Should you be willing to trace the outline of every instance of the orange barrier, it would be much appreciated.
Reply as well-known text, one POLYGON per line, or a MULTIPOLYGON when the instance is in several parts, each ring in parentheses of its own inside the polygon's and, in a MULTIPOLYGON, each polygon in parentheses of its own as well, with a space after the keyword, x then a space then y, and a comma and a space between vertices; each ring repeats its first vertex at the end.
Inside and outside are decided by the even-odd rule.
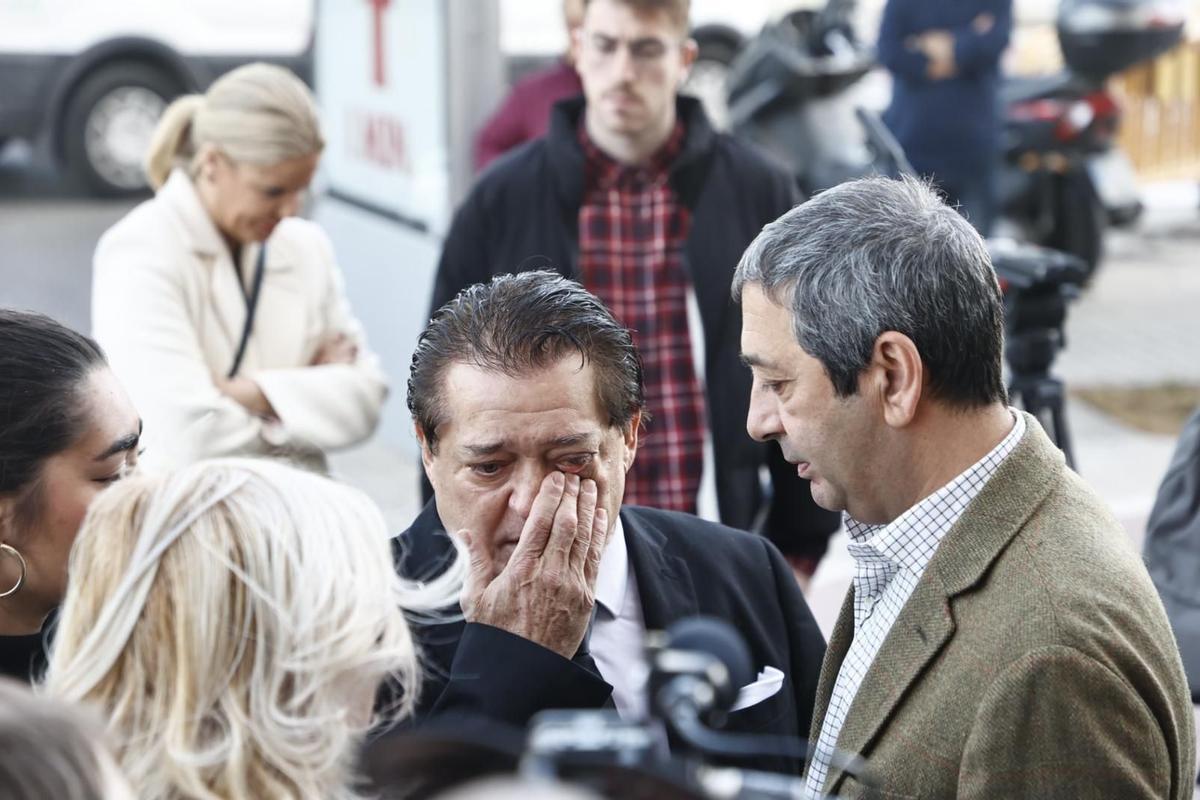
POLYGON ((1118 137, 1119 144, 1130 156, 1140 180, 1200 179, 1200 40, 1183 44, 1152 62, 1137 66, 1113 79, 1113 88, 1121 99, 1123 118, 1118 137))

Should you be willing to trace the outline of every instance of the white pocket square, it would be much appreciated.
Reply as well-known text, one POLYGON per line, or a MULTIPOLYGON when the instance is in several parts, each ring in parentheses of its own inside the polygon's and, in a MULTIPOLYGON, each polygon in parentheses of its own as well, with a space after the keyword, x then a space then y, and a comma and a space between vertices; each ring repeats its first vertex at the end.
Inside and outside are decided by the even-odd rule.
POLYGON ((739 711, 762 702, 780 691, 784 678, 784 672, 772 666, 766 666, 758 675, 756 680, 740 689, 735 703, 729 711, 734 712, 739 711))

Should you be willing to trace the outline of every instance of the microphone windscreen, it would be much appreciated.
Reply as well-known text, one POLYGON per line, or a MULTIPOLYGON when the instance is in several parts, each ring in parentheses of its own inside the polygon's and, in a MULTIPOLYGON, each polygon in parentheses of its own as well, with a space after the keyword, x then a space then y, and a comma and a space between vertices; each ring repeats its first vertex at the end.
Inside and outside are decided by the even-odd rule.
POLYGON ((747 646, 738 632, 729 623, 716 618, 704 616, 693 616, 677 621, 666 630, 667 646, 672 649, 704 653, 717 659, 725 666, 730 678, 730 687, 721 687, 720 698, 722 707, 727 708, 732 705, 740 688, 752 682, 755 678, 751 656, 747 646))

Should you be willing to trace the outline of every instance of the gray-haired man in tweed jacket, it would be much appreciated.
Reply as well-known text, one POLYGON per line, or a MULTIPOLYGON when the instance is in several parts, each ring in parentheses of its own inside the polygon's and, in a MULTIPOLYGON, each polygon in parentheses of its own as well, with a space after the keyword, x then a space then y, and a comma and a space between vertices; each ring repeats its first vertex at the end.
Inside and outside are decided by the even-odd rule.
POLYGON ((764 230, 741 258, 734 285, 743 309, 742 351, 756 378, 747 427, 754 438, 777 441, 823 507, 844 511, 856 572, 823 661, 811 734, 816 750, 805 776, 810 793, 865 797, 868 789, 842 769, 837 750, 863 754, 885 797, 956 798, 1192 798, 1194 781, 1194 717, 1178 650, 1157 594, 1125 533, 1095 494, 1070 470, 1035 418, 1009 408, 1001 375, 1003 317, 999 289, 983 242, 971 227, 917 180, 868 179, 844 184, 783 215, 764 230))

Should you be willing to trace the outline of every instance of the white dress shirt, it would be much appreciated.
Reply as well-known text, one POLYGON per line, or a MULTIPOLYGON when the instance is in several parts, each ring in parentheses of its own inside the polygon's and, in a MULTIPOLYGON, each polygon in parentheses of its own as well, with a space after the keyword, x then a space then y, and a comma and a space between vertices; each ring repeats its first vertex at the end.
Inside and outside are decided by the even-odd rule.
POLYGON ((1015 421, 1010 433, 978 462, 886 525, 868 525, 845 516, 849 552, 854 560, 854 637, 839 670, 806 779, 806 792, 820 798, 832 761, 832 753, 858 690, 895 621, 923 575, 940 542, 1023 436, 1026 424, 1020 412, 1010 409, 1015 421))
POLYGON ((596 592, 597 608, 589 639, 589 649, 602 677, 613 686, 612 698, 620 715, 625 720, 642 720, 647 712, 646 687, 650 669, 644 651, 645 627, 637 584, 630 567, 623 526, 619 516, 604 552, 597 577, 596 592))

